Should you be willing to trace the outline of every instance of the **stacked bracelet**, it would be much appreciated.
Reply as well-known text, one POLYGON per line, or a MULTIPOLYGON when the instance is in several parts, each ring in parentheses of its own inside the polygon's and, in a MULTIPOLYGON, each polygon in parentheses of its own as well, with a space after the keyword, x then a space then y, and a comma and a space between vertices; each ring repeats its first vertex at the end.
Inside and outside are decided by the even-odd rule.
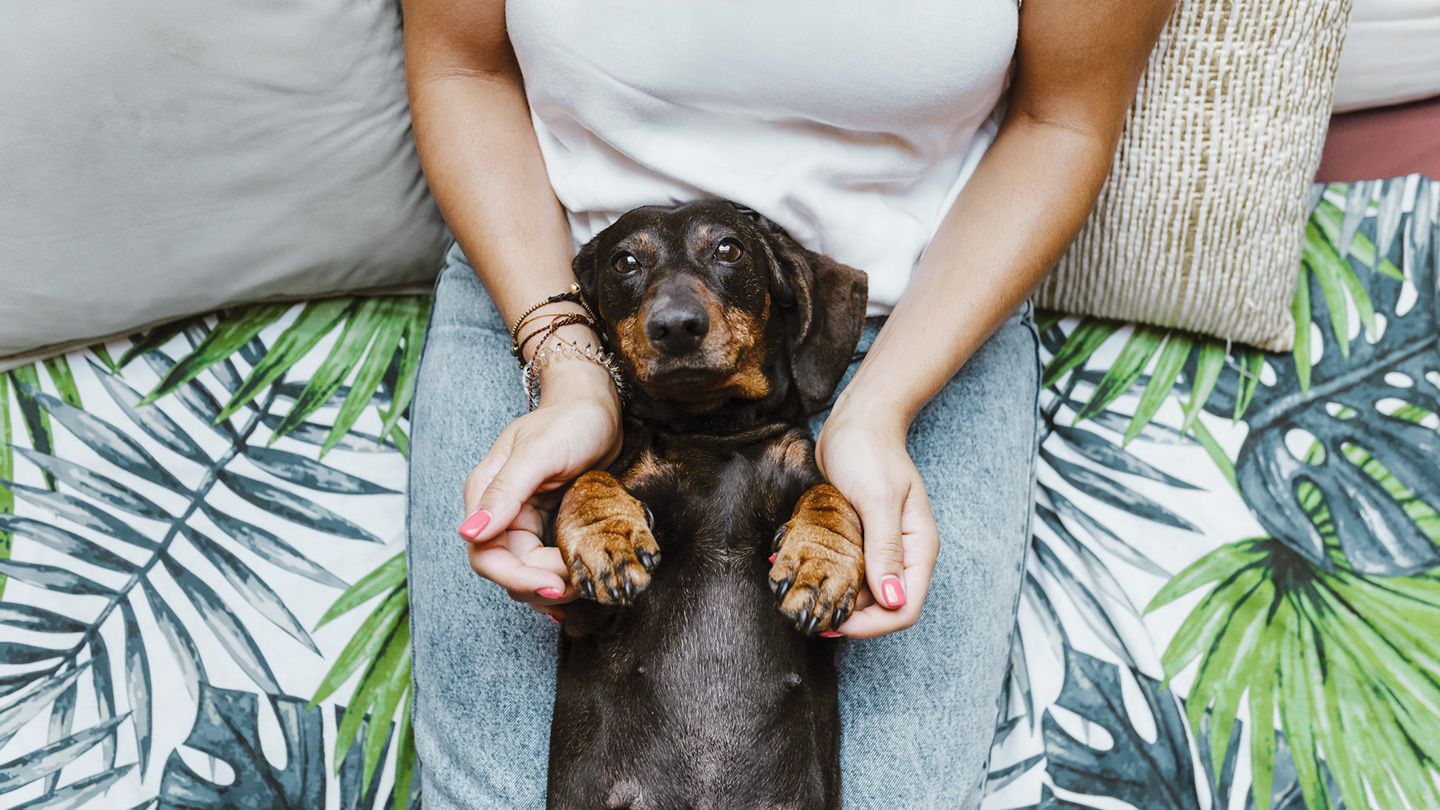
POLYGON ((516 344, 517 358, 523 358, 523 352, 526 345, 537 336, 542 336, 537 346, 542 345, 561 328, 568 325, 584 325, 598 332, 597 326, 593 319, 583 314, 570 312, 562 314, 553 315, 549 324, 544 328, 535 330, 527 335, 516 344))
POLYGON ((511 330, 511 350, 522 368, 522 383, 526 392, 528 406, 532 410, 538 405, 539 374, 552 360, 570 357, 596 363, 609 373, 619 395, 623 398, 625 394, 624 378, 618 363, 612 353, 589 343, 583 345, 557 337, 558 329, 568 325, 585 325, 604 338, 597 317, 582 296, 578 283, 572 282, 565 291, 548 297, 526 309, 516 320, 511 330), (577 303, 585 312, 538 313, 544 306, 561 302, 577 303), (541 318, 550 318, 549 323, 521 337, 520 333, 528 323, 541 318), (527 362, 524 358, 524 348, 539 335, 535 352, 527 362))
MULTIPOLYGON (((516 320, 510 331, 512 354, 519 358, 524 344, 518 340, 519 332, 538 310, 548 305, 563 302, 575 303, 581 306, 589 320, 589 325, 599 331, 596 327, 599 320, 582 295, 578 282, 571 282, 565 291, 550 296, 528 307, 516 320)), ((548 316, 553 318, 561 316, 552 314, 548 316)))
POLYGON ((541 345, 531 359, 522 366, 522 384, 526 393, 528 410, 533 410, 537 407, 539 399, 539 374, 552 360, 563 357, 571 357, 596 363, 609 373, 619 396, 623 399, 627 393, 623 374, 613 354, 588 343, 582 346, 573 342, 559 342, 541 345))

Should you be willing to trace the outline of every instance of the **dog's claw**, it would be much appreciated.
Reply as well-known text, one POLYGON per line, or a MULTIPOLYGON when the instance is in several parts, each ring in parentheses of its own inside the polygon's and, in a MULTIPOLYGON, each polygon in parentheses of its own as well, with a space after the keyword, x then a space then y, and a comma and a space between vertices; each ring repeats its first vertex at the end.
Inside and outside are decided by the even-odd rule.
POLYGON ((806 635, 813 634, 820 620, 819 615, 812 615, 807 608, 801 611, 799 619, 799 628, 802 633, 806 635))
POLYGON ((658 562, 658 555, 653 554, 643 549, 637 550, 637 556, 644 568, 648 571, 653 572, 658 562))
POLYGON ((789 591, 794 582, 791 578, 787 577, 778 581, 771 580, 772 588, 777 598, 783 598, 789 591))
POLYGON ((846 606, 836 607, 833 613, 831 625, 831 629, 836 629, 847 619, 850 613, 850 608, 846 606))
POLYGON ((651 509, 647 504, 642 502, 641 505, 644 511, 647 527, 653 530, 655 523, 655 518, 651 509))
POLYGON ((618 587, 612 586, 607 589, 608 594, 614 602, 623 602, 624 592, 618 587))
POLYGON ((583 579, 577 586, 579 593, 585 598, 594 600, 596 596, 594 584, 590 579, 583 579))
POLYGON ((772 541, 771 552, 778 552, 782 540, 787 530, 787 524, 782 524, 776 531, 773 536, 772 541))
POLYGON ((624 584, 624 594, 627 600, 633 599, 636 593, 636 588, 634 582, 630 579, 626 577, 624 584))

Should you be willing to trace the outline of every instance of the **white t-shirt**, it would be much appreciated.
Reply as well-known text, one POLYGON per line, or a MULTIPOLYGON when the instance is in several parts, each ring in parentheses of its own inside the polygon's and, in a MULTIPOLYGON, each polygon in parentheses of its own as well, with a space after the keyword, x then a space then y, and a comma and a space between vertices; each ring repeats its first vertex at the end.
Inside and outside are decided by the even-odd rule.
POLYGON ((633 206, 715 197, 729 198, 772 218, 803 245, 868 272, 872 314, 887 312, 903 291, 916 262, 994 133, 1016 43, 1018 8, 1014 0, 509 0, 505 14, 551 184, 567 213, 577 248, 633 206))

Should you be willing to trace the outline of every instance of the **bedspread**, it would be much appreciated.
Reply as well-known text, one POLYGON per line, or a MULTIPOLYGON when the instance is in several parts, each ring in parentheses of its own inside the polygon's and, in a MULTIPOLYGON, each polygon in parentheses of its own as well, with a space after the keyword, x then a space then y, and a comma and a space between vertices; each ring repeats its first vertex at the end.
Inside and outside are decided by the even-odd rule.
MULTIPOLYGON (((1266 354, 1161 329, 1050 315, 1043 317, 1045 425, 1033 535, 985 807, 1440 807, 1440 287, 1440 183, 1413 177, 1314 188, 1295 312, 1297 345, 1291 354, 1266 354)), ((408 629, 402 530, 409 402, 429 305, 421 296, 250 306, 134 336, 0 375, 0 806, 383 808, 419 796, 410 734, 408 629)))

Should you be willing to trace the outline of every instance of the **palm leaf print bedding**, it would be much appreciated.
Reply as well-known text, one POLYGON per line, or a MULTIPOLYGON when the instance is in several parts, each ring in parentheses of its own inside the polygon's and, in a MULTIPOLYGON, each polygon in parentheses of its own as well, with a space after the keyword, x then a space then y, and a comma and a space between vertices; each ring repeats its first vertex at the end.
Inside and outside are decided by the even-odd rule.
MULTIPOLYGON (((1416 177, 1315 188, 1295 306, 1296 346, 1290 355, 1265 354, 1169 330, 1054 315, 1042 317, 1045 421, 1032 545, 991 764, 986 807, 1289 808, 1440 807, 1440 327, 1440 183, 1416 177)), ((421 802, 410 723, 408 611, 402 537, 409 408, 429 304, 421 296, 249 306, 165 327, 0 375, 0 806, 392 808, 421 802)))

